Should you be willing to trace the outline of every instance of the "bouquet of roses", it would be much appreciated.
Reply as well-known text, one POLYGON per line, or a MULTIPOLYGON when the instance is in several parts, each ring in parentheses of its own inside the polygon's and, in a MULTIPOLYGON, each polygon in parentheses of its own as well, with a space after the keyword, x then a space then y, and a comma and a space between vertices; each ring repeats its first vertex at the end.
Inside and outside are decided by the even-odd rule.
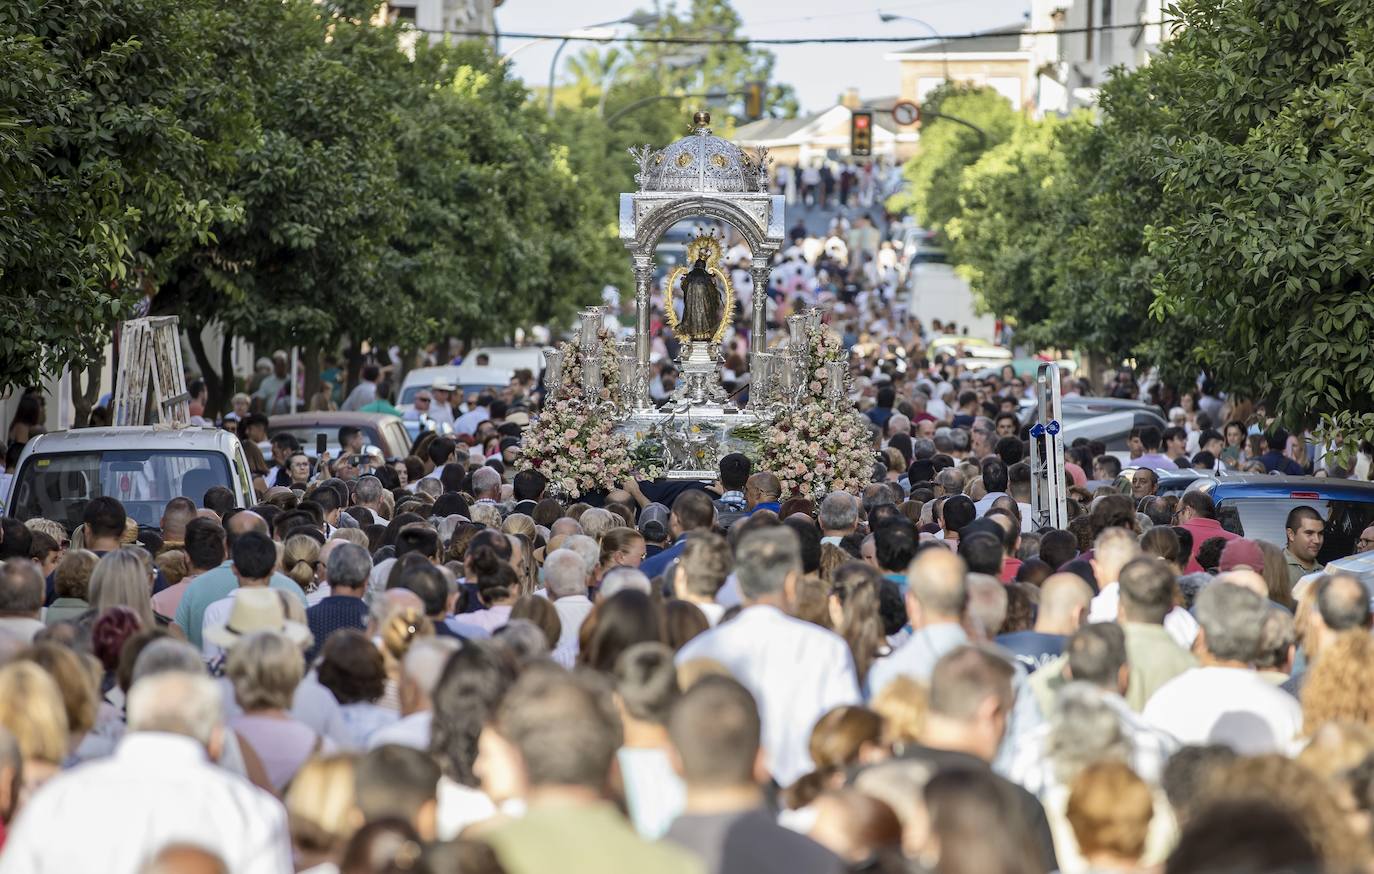
POLYGON ((553 490, 569 497, 575 497, 600 488, 607 488, 634 475, 634 466, 629 451, 629 442, 625 435, 616 431, 614 418, 597 414, 582 397, 564 397, 547 404, 524 433, 521 450, 522 467, 539 471, 547 478, 553 490))
POLYGON ((831 402, 824 399, 811 399, 800 406, 786 410, 774 422, 762 446, 762 468, 775 474, 781 482, 784 500, 793 497, 803 497, 819 502, 829 491, 840 490, 858 494, 872 476, 873 454, 867 420, 846 403, 831 402))

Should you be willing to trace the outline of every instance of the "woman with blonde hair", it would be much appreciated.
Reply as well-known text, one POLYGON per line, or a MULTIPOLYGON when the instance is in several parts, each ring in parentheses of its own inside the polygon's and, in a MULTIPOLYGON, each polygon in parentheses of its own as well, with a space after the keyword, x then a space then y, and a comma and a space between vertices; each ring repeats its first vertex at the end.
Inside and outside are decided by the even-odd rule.
POLYGON ((322 565, 319 559, 320 553, 320 543, 309 535, 297 534, 286 539, 282 545, 280 556, 281 571, 299 585, 306 594, 308 602, 313 606, 319 599, 310 597, 319 588, 322 565))
POLYGON ((68 549, 53 575, 57 598, 47 609, 44 619, 47 625, 77 618, 92 608, 89 602, 89 586, 91 577, 100 559, 95 553, 84 549, 68 549))
POLYGON ((33 645, 20 653, 15 660, 29 662, 43 669, 55 682, 61 696, 69 732, 69 748, 77 759, 86 759, 108 754, 113 748, 108 739, 90 736, 89 732, 95 727, 100 699, 97 674, 83 663, 83 657, 67 647, 56 643, 44 642, 33 645))
POLYGON ((1136 872, 1145 852, 1150 824, 1154 814, 1154 798, 1150 787, 1124 763, 1107 760, 1088 765, 1071 783, 1066 816, 1077 842, 1079 851, 1092 872, 1136 872))
POLYGON ((883 720, 882 742, 899 755, 904 747, 917 744, 924 727, 928 710, 928 689, 913 677, 902 675, 887 683, 871 701, 870 706, 883 720))
POLYGON ((52 677, 34 662, 15 661, 0 668, 0 725, 8 730, 18 744, 22 760, 23 785, 20 800, 21 804, 45 782, 58 772, 70 749, 70 732, 61 691, 52 677))
POLYGON ((362 825, 363 818, 357 806, 354 785, 357 756, 352 753, 313 757, 300 768, 286 793, 285 802, 297 870, 328 870, 326 866, 337 866, 353 832, 362 825))
POLYGON ((132 547, 125 547, 107 553, 99 560, 90 578, 89 595, 91 604, 100 614, 111 607, 121 606, 129 608, 138 616, 142 628, 150 628, 159 623, 151 605, 151 591, 154 579, 152 565, 143 549, 132 547))
POLYGON ((512 513, 503 522, 501 527, 502 533, 523 535, 533 540, 537 530, 533 518, 523 513, 512 513))
POLYGON ((1301 695, 1305 736, 1312 736, 1326 722, 1343 722, 1369 726, 1374 725, 1374 639, 1365 629, 1355 629, 1338 635, 1330 645, 1324 648, 1307 673, 1301 695))

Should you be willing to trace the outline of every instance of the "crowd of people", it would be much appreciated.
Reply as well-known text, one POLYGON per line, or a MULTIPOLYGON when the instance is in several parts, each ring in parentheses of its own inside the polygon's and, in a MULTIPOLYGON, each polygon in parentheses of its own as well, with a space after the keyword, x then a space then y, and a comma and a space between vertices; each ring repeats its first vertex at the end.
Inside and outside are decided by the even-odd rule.
MULTIPOLYGON (((424 435, 417 456, 368 472, 342 459, 317 463, 272 443, 280 472, 248 508, 223 489, 169 502, 157 530, 138 529, 113 497, 91 499, 75 532, 43 519, 0 523, 0 817, 5 826, 0 872, 231 872, 860 871, 892 872, 1361 871, 1373 861, 1374 659, 1369 596, 1359 579, 1318 566, 1322 519, 1307 506, 1290 512, 1283 545, 1238 536, 1204 493, 1124 495, 1091 444, 1071 447, 1068 529, 1035 528, 1016 400, 1026 381, 1017 375, 963 381, 951 407, 926 389, 926 369, 883 379, 866 411, 875 434, 875 479, 860 493, 784 499, 776 477, 737 454, 722 458, 715 484, 673 488, 630 480, 576 501, 551 495, 541 474, 484 455, 489 435, 519 440, 522 396, 489 399, 473 436, 424 435)), ((1158 434, 1143 434, 1142 457, 1159 448, 1158 434)))
MULTIPOLYGON (((1374 870, 1374 655, 1369 594, 1356 577, 1321 566, 1323 517, 1302 504, 1286 514, 1283 544, 1244 536, 1235 518, 1201 492, 1157 495, 1161 472, 1183 467, 1368 477, 1368 465, 1324 456, 1205 381, 1181 394, 1122 375, 1103 393, 1155 400, 1172 425, 1133 432, 1129 480, 1118 457, 1089 439, 1066 447, 1067 528, 1036 525, 1023 407, 1033 388, 1026 372, 969 373, 927 344, 961 331, 907 314, 886 243, 858 216, 784 251, 770 289, 769 322, 818 303, 852 355, 853 399, 872 425, 873 478, 860 492, 784 496, 778 478, 740 453, 722 457, 715 483, 612 482, 588 495, 562 495, 520 460, 521 435, 540 411, 538 375, 522 373, 502 390, 466 397, 438 384, 418 395, 432 423, 403 459, 371 456, 356 427, 337 433, 337 452, 312 457, 289 433, 267 439, 287 373, 278 358, 217 424, 238 431, 254 465, 254 500, 241 507, 224 487, 168 501, 156 528, 134 524, 114 497, 89 499, 74 532, 49 519, 0 522, 0 874, 159 874, 660 872, 1014 874, 1094 872, 1354 872, 1374 870)), ((360 409, 391 394, 380 368, 369 364, 358 387, 329 401, 360 409)), ((747 390, 744 319, 726 337, 726 384, 747 390)), ((655 314, 656 397, 671 389, 674 339, 655 314)), ((10 440, 42 430, 28 410, 10 440)), ((1064 396, 1090 392, 1086 382, 1065 377, 1064 396)), ((1374 550, 1374 525, 1355 546, 1374 550)))

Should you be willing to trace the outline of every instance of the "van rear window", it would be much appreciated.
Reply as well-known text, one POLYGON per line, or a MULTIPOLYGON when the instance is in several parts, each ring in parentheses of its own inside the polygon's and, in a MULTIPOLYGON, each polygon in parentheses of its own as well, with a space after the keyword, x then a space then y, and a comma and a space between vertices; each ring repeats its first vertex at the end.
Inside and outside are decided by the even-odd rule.
POLYGON ((99 452, 33 455, 26 460, 13 485, 9 515, 22 520, 41 517, 58 521, 71 530, 81 523, 86 504, 94 497, 109 496, 120 500, 129 516, 141 525, 158 526, 167 501, 183 495, 202 507, 204 493, 214 485, 234 489, 226 457, 215 452, 108 450, 99 452))

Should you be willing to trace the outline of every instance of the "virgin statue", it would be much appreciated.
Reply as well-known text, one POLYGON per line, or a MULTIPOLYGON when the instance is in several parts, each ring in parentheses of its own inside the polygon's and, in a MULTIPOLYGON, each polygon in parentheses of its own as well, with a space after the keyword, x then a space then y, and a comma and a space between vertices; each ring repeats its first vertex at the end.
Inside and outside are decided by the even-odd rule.
POLYGON ((683 313, 677 329, 678 337, 684 340, 711 340, 717 332, 723 316, 724 306, 720 287, 707 268, 707 260, 703 257, 698 257, 693 268, 682 280, 683 313))

